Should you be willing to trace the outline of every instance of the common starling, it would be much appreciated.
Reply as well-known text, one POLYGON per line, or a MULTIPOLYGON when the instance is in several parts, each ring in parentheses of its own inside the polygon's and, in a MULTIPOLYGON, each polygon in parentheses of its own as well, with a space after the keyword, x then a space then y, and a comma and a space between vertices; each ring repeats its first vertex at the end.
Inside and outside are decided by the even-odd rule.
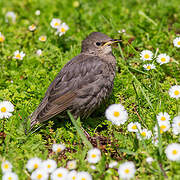
POLYGON ((113 82, 115 75, 116 64, 116 60, 112 52, 111 45, 120 41, 121 40, 115 40, 102 33, 98 32, 92 32, 86 39, 82 41, 82 48, 81 53, 68 62, 61 70, 54 80, 48 88, 42 101, 37 108, 32 114, 30 118, 31 120, 31 129, 36 123, 40 123, 48 120, 59 114, 63 114, 63 112, 69 110, 73 115, 76 118, 80 116, 82 118, 89 116, 110 94, 112 90, 113 86, 113 82))

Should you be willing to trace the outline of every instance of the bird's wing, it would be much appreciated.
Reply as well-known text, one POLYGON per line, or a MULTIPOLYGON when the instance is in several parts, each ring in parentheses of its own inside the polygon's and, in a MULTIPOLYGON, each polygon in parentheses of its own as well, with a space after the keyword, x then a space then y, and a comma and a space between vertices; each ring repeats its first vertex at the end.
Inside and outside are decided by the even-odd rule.
POLYGON ((98 76, 95 75, 101 74, 105 64, 104 63, 99 57, 91 56, 77 56, 67 63, 57 76, 55 79, 48 88, 44 98, 38 107, 32 115, 31 118, 31 126, 32 126, 38 122, 42 122, 47 120, 51 118, 65 110, 72 105, 73 100, 77 97, 78 93, 78 91, 89 84, 90 84, 97 80, 98 76))

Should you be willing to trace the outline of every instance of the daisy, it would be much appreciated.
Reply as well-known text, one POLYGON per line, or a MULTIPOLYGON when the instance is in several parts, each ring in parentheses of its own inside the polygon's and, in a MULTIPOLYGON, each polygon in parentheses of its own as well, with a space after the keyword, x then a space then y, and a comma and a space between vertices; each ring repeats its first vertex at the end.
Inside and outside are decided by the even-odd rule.
POLYGON ((2 101, 4 102, 0 102, 0 119, 4 118, 8 118, 12 116, 12 112, 14 111, 14 106, 11 102, 7 101, 2 101))
POLYGON ((61 167, 57 169, 51 174, 51 180, 67 180, 67 178, 68 170, 65 168, 61 167))
POLYGON ((165 152, 168 159, 172 161, 180 161, 180 144, 176 143, 171 143, 173 144, 170 144, 166 147, 165 152))
POLYGON ((74 160, 70 161, 68 161, 67 164, 67 168, 71 170, 74 169, 76 169, 76 161, 74 160))
POLYGON ((147 157, 146 160, 147 163, 150 164, 155 160, 151 157, 147 157))
POLYGON ((90 150, 89 150, 87 154, 87 159, 89 163, 96 163, 100 161, 101 157, 101 151, 99 149, 95 148, 94 148, 90 150))
POLYGON ((37 55, 40 56, 42 55, 42 50, 40 49, 39 48, 36 52, 37 55))
POLYGON ((128 113, 127 112, 121 104, 113 104, 109 106, 106 110, 105 114, 106 118, 114 124, 120 126, 118 125, 123 124, 127 121, 128 117, 128 113))
POLYGON ((31 31, 37 30, 36 29, 36 25, 33 24, 31 25, 27 28, 31 31))
POLYGON ((143 50, 140 54, 141 57, 139 58, 144 61, 148 60, 152 60, 153 54, 150 50, 143 50))
POLYGON ((174 132, 172 133, 176 135, 180 134, 180 116, 175 116, 177 117, 174 117, 172 125, 173 130, 172 131, 174 132))
POLYGON ((180 37, 176 37, 173 41, 174 46, 179 48, 180 46, 180 37))
POLYGON ((66 148, 63 144, 53 144, 52 149, 52 151, 58 153, 62 151, 66 148))
POLYGON ((159 54, 157 57, 156 61, 161 65, 169 62, 170 61, 170 57, 164 53, 165 54, 159 54))
POLYGON ((24 58, 25 54, 25 52, 24 54, 22 50, 21 52, 18 50, 17 49, 14 53, 14 57, 12 58, 17 59, 23 60, 22 59, 24 58))
POLYGON ((9 161, 5 160, 7 161, 3 161, 1 165, 1 168, 3 173, 10 172, 11 172, 12 168, 12 165, 9 161))
POLYGON ((137 138, 141 140, 143 139, 141 138, 146 139, 150 139, 152 134, 151 131, 150 131, 146 129, 142 129, 142 131, 140 128, 140 132, 135 133, 137 134, 137 138))
POLYGON ((130 178, 134 177, 134 175, 136 171, 135 166, 133 162, 126 162, 124 163, 119 166, 118 173, 120 177, 120 178, 125 179, 132 179, 130 178))
POLYGON ((50 24, 52 27, 57 29, 60 25, 61 24, 61 20, 56 18, 53 18, 51 22, 50 23, 50 24))
POLYGON ((15 173, 11 172, 7 172, 2 176, 2 180, 18 180, 18 177, 15 173))
POLYGON ((156 68, 154 64, 147 64, 143 65, 144 69, 148 71, 152 69, 155 69, 156 68))
POLYGON ((57 167, 57 165, 56 161, 51 159, 46 159, 48 160, 43 161, 41 167, 49 173, 53 172, 57 167))
POLYGON ((92 180, 92 176, 87 172, 83 171, 79 172, 77 174, 77 180, 92 180))
POLYGON ((44 42, 47 40, 47 36, 43 35, 39 37, 39 41, 44 42))
MULTIPOLYGON (((169 121, 163 121, 165 122, 162 121, 160 122, 158 122, 160 129, 160 133, 162 134, 164 132, 168 131, 170 129, 170 125, 169 121)), ((154 130, 156 135, 158 135, 158 129, 156 125, 154 128, 154 130)))
POLYGON ((5 21, 8 22, 9 22, 10 19, 13 23, 16 21, 16 14, 13 12, 7 12, 5 16, 5 21))
POLYGON ((161 112, 156 116, 158 123, 161 122, 166 122, 164 121, 169 122, 170 118, 169 114, 166 112, 162 113, 164 112, 161 112))
POLYGON ((41 10, 36 10, 35 13, 36 16, 39 16, 41 12, 39 11, 41 10))
POLYGON ((71 171, 68 173, 66 178, 68 179, 66 180, 77 180, 77 171, 73 170, 74 171, 71 171))
POLYGON ((169 93, 170 97, 178 99, 179 97, 180 99, 180 85, 176 85, 172 86, 169 90, 169 93))
POLYGON ((34 158, 29 159, 26 165, 26 167, 28 170, 30 172, 35 169, 39 168, 41 166, 42 160, 36 157, 34 158))
POLYGON ((117 161, 113 161, 109 163, 109 168, 112 168, 118 165, 117 161))
POLYGON ((48 180, 48 172, 44 169, 39 168, 37 169, 33 172, 32 172, 31 176, 31 180, 48 180))
POLYGON ((136 122, 132 122, 128 124, 127 128, 129 132, 138 132, 138 128, 140 131, 141 127, 140 123, 136 122))
POLYGON ((5 38, 3 34, 0 32, 0 43, 3 42, 4 42, 5 38))
POLYGON ((62 23, 57 29, 57 30, 56 34, 60 34, 58 35, 60 36, 64 35, 69 28, 66 23, 62 23))

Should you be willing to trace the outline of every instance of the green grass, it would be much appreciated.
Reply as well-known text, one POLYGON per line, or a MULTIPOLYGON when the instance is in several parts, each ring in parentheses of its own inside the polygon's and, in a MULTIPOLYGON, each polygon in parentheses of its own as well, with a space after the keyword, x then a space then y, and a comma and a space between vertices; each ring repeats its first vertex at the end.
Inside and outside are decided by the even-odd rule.
MULTIPOLYGON (((103 0, 94 0, 90 1, 86 0, 80 0, 80 7, 74 8, 72 0, 38 0, 26 0, 22 1, 16 0, 0 0, 0 31, 6 38, 4 42, 0 44, 0 101, 7 100, 11 101, 15 106, 15 110, 12 117, 0 122, 0 130, 2 133, 4 125, 4 133, 6 137, 0 136, 0 160, 5 159, 9 160, 13 165, 13 171, 17 173, 20 180, 29 179, 25 166, 29 158, 37 156, 43 159, 52 158, 58 161, 58 166, 65 167, 68 160, 77 159, 78 165, 78 171, 84 170, 89 172, 95 180, 102 179, 110 180, 117 179, 118 175, 117 170, 105 168, 111 160, 117 160, 120 164, 125 161, 129 160, 135 163, 137 171, 135 175, 136 179, 163 179, 167 176, 170 179, 180 179, 180 163, 168 161, 164 151, 168 143, 178 142, 178 136, 173 135, 171 129, 167 132, 162 134, 161 145, 155 147, 150 140, 144 141, 138 141, 135 134, 127 132, 127 124, 131 122, 138 121, 144 127, 152 131, 156 123, 156 116, 159 112, 164 111, 169 113, 172 119, 177 116, 179 107, 176 101, 168 95, 169 88, 173 85, 180 84, 180 69, 179 60, 180 58, 179 49, 173 46, 172 41, 180 31, 180 11, 179 0, 171 0, 167 1, 161 0, 103 0), (53 121, 49 121, 47 125, 33 133, 25 136, 23 122, 33 112, 40 102, 48 86, 60 70, 68 61, 79 53, 81 49, 81 42, 89 33, 94 31, 98 31, 106 34, 113 38, 121 38, 123 41, 121 47, 113 50, 117 60, 117 70, 113 92, 109 100, 104 104, 87 119, 80 122, 84 129, 92 136, 101 135, 111 139, 111 143, 104 146, 97 146, 103 151, 103 157, 97 166, 95 171, 91 170, 89 165, 85 160, 88 146, 84 146, 83 141, 73 125, 69 119, 65 119, 53 121), (140 59, 139 53, 146 48, 156 53, 158 47, 158 53, 166 53, 174 59, 171 62, 161 66, 155 62, 156 66, 156 70, 148 72, 143 69, 143 63, 140 59), (121 103, 126 109, 129 115, 128 121, 119 127, 114 127, 106 119, 104 115, 105 109, 112 103, 121 103), (64 36, 60 37, 54 35, 55 30, 49 26, 53 17, 59 18, 63 21, 67 23, 70 28, 64 36), (64 143, 68 149, 65 154, 58 157, 51 152, 52 143, 64 143), (17 16, 16 23, 5 23, 5 14, 9 11, 14 11, 17 16), (17 60, 12 58, 15 50, 21 50, 27 54, 23 60, 17 60), (145 160, 150 155, 156 160, 152 165, 148 165, 145 160), (28 26, 34 23, 37 25, 37 30, 33 33, 28 30, 28 26), (47 35, 47 42, 41 42, 37 39, 43 34, 47 35), (35 54, 37 49, 43 49, 43 55, 39 57, 35 54), (125 28, 126 34, 118 34, 117 31, 125 28), (38 8, 41 12, 40 17, 34 14, 38 8)), ((3 176, 0 169, 0 177, 3 176)))

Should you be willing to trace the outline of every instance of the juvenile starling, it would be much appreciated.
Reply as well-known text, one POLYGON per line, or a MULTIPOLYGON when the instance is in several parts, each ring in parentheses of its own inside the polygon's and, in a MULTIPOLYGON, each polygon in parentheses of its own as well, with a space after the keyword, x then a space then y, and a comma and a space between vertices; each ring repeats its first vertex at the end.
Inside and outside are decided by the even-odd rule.
POLYGON ((113 86, 113 81, 115 76, 116 60, 112 52, 111 45, 120 41, 121 40, 114 40, 106 35, 99 32, 92 32, 86 39, 82 41, 82 48, 81 53, 68 62, 61 70, 57 76, 48 88, 42 101, 37 108, 31 115, 31 128, 37 123, 46 121, 55 116, 69 110, 73 115, 76 118, 80 116, 81 118, 89 116, 110 94, 112 90, 113 86))

